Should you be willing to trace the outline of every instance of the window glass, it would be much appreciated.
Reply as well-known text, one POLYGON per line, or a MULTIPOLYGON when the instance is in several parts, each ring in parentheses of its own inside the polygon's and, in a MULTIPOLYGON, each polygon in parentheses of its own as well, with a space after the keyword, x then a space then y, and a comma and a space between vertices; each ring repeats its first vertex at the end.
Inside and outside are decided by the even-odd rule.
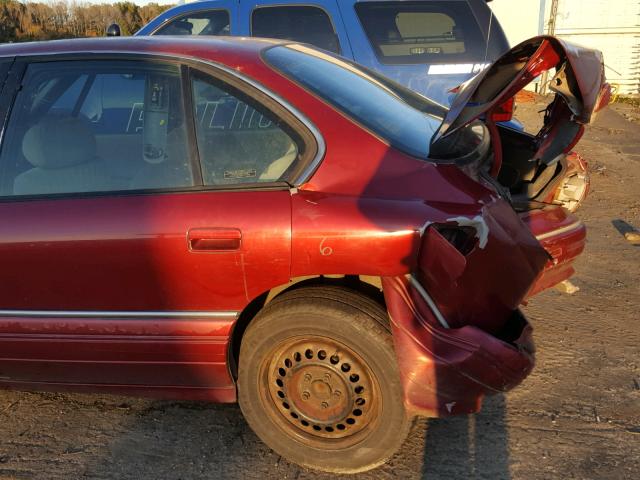
POLYGON ((221 185, 284 181, 302 153, 302 142, 293 141, 296 136, 284 122, 260 105, 229 86, 211 78, 195 76, 192 83, 198 149, 201 162, 204 184, 209 185, 221 185))
POLYGON ((368 2, 356 4, 355 8, 366 33, 378 56, 384 63, 397 64, 481 62, 485 56, 486 45, 478 24, 467 2, 454 0, 447 1, 395 2, 368 2))
POLYGON ((198 12, 190 14, 172 21, 155 32, 154 35, 230 35, 230 22, 228 10, 210 10, 208 11, 198 12))
POLYGON ((304 43, 308 43, 323 49, 336 53, 340 53, 339 41, 328 14, 320 8, 309 6, 284 6, 280 7, 265 7, 254 9, 252 16, 252 36, 292 40, 304 43))
POLYGON ((21 90, 17 95, 0 155, 0 194, 5 195, 28 195, 190 187, 194 185, 188 148, 179 69, 175 66, 143 62, 48 62, 29 66, 21 90))
POLYGON ((265 59, 277 69, 313 92, 396 147, 414 156, 425 159, 428 157, 430 140, 442 121, 442 116, 446 109, 388 79, 383 79, 356 65, 333 56, 299 45, 270 47, 264 54, 265 59))
MULTIPOLYGON (((0 58, 0 84, 4 84, 5 77, 9 70, 13 62, 13 58, 0 58)), ((2 87, 0 87, 0 92, 2 91, 2 87)))

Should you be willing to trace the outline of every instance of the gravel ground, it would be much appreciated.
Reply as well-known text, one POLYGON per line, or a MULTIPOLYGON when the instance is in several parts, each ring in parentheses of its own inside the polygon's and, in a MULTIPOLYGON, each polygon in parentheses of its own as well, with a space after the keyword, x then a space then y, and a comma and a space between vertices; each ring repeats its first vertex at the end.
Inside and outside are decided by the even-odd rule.
MULTIPOLYGON (((640 246, 631 246, 615 227, 619 220, 640 228, 640 127, 633 119, 639 116, 625 105, 604 111, 576 149, 590 161, 593 174, 591 195, 579 213, 589 227, 589 240, 585 254, 580 258, 573 281, 581 290, 572 296, 551 290, 533 299, 525 309, 534 326, 538 352, 537 367, 523 385, 507 395, 487 399, 481 414, 459 418, 418 420, 400 453, 381 469, 350 478, 499 479, 640 479, 640 276, 640 246)), ((196 403, 152 401, 110 396, 8 392, 0 392, 0 479, 113 479, 328 478, 290 464, 266 448, 249 429, 237 407, 196 403)), ((528 122, 535 114, 537 104, 521 104, 517 114, 528 122)))

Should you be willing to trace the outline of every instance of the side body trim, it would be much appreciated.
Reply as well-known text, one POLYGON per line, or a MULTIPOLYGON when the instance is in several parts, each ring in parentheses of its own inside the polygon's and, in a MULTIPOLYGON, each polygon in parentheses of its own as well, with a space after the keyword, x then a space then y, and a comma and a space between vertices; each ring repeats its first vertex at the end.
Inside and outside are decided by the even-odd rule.
POLYGON ((232 311, 72 311, 26 310, 0 310, 0 317, 35 317, 78 318, 151 318, 159 319, 166 318, 176 319, 177 318, 187 318, 191 319, 196 318, 218 318, 237 319, 239 312, 232 311))

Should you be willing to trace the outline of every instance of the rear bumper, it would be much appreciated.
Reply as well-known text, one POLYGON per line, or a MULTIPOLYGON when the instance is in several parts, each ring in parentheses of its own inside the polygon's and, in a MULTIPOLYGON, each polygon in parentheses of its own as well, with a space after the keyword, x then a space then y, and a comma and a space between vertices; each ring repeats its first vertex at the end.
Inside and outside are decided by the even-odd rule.
POLYGON ((562 207, 551 207, 545 209, 528 212, 521 215, 522 220, 530 229, 536 238, 548 253, 551 258, 546 264, 542 273, 528 292, 527 298, 556 285, 572 276, 574 272, 573 265, 576 259, 583 251, 586 243, 586 227, 579 219, 562 207))
POLYGON ((532 329, 520 311, 516 310, 506 323, 498 338, 473 326, 449 329, 440 326, 423 297, 410 283, 407 277, 385 277, 383 281, 383 288, 392 323, 394 341, 404 392, 406 407, 413 414, 435 417, 472 413, 479 410, 484 395, 506 391, 518 385, 531 371, 534 365, 534 350, 532 338, 532 329))

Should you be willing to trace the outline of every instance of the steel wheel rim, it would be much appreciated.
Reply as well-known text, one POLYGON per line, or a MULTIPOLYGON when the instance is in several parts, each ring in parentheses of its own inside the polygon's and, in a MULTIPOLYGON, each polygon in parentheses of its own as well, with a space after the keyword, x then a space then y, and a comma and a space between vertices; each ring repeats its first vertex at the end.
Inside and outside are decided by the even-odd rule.
POLYGON ((379 384, 371 369, 361 356, 343 343, 325 336, 290 337, 275 347, 262 365, 260 377, 263 384, 263 399, 270 407, 267 411, 276 424, 302 442, 311 446, 340 449, 362 441, 376 426, 381 413, 382 405, 379 384))

